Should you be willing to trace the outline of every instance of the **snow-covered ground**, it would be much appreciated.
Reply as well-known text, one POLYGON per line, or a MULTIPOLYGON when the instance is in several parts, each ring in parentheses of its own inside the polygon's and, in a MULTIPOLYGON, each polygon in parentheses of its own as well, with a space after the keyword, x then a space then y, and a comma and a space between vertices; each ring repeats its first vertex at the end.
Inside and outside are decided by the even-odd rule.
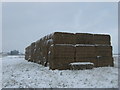
POLYGON ((20 56, 8 56, 2 58, 2 87, 5 88, 117 88, 118 86, 118 68, 117 64, 118 58, 115 57, 115 67, 106 67, 96 68, 89 70, 49 70, 49 68, 41 65, 26 61, 25 59, 24 61, 24 57, 20 56))
POLYGON ((2 89, 2 58, 0 54, 0 90, 2 89))

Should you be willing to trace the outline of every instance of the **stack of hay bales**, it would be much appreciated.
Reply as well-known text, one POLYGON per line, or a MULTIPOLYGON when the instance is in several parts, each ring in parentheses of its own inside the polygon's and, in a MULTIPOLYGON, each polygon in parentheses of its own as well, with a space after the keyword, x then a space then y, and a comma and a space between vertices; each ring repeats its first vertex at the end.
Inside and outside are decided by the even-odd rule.
POLYGON ((79 62, 77 61, 86 62, 90 62, 94 63, 94 66, 96 67, 109 66, 107 65, 112 66, 113 66, 112 50, 112 47, 110 41, 110 36, 108 35, 98 34, 94 34, 80 33, 76 33, 76 61, 79 62))
POLYGON ((73 33, 69 33, 55 32, 53 35, 53 39, 52 37, 53 42, 50 47, 48 55, 49 56, 48 60, 50 65, 50 69, 69 69, 69 63, 74 62, 75 53, 75 49, 74 44, 75 46, 75 35, 73 33))
POLYGON ((69 69, 69 64, 73 62, 74 62, 74 58, 75 54, 74 55, 75 49, 75 47, 71 45, 55 44, 56 45, 49 47, 51 48, 48 54, 49 56, 48 60, 49 60, 50 65, 50 69, 57 69, 55 68, 60 69, 69 69))
POLYGON ((70 63, 77 62, 89 62, 94 63, 94 66, 97 67, 109 66, 113 66, 112 49, 112 47, 110 41, 110 36, 108 35, 98 34, 80 33, 75 33, 77 34, 71 33, 55 32, 55 33, 48 35, 33 43, 29 46, 26 49, 25 55, 25 59, 33 62, 41 64, 45 66, 49 66, 51 70, 52 69, 70 69, 70 63))

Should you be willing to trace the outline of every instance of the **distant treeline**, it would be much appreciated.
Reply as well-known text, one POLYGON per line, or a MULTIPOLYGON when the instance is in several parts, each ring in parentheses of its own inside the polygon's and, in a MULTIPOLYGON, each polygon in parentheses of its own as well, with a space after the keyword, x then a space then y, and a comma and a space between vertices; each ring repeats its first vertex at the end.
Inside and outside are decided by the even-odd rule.
POLYGON ((24 55, 24 54, 19 52, 19 50, 13 50, 9 52, 1 52, 0 54, 5 55, 24 55))

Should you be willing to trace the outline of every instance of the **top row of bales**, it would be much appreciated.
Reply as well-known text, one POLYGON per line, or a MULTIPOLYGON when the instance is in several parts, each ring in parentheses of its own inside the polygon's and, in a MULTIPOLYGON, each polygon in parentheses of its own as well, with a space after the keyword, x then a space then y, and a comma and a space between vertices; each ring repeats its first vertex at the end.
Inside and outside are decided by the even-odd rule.
POLYGON ((56 32, 52 34, 50 34, 40 39, 40 41, 46 41, 46 43, 49 42, 51 42, 52 40, 53 44, 105 44, 110 45, 111 44, 110 41, 110 35, 102 34, 96 34, 82 33, 74 33, 76 34, 72 33, 60 32, 56 32))
POLYGON ((111 45, 110 40, 110 35, 104 34, 97 34, 83 33, 72 33, 60 32, 57 32, 50 34, 46 36, 45 36, 39 40, 34 43, 37 43, 42 42, 42 41, 47 44, 48 43, 52 42, 52 44, 100 44, 111 45))

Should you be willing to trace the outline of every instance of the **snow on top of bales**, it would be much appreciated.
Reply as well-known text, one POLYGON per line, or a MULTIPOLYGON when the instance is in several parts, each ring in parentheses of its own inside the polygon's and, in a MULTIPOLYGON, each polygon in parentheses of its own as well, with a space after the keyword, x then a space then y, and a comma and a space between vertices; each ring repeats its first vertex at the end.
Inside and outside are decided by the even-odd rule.
POLYGON ((111 45, 103 44, 77 44, 74 46, 109 46, 111 45))
MULTIPOLYGON (((54 44, 56 45, 63 46, 75 46, 73 47, 82 46, 109 46, 111 45, 101 44, 74 44, 76 45, 72 44, 54 44)), ((51 46, 55 46, 54 45, 53 43, 51 46)))
POLYGON ((73 62, 75 63, 70 63, 70 65, 83 65, 90 64, 95 65, 93 63, 89 62, 73 62))

